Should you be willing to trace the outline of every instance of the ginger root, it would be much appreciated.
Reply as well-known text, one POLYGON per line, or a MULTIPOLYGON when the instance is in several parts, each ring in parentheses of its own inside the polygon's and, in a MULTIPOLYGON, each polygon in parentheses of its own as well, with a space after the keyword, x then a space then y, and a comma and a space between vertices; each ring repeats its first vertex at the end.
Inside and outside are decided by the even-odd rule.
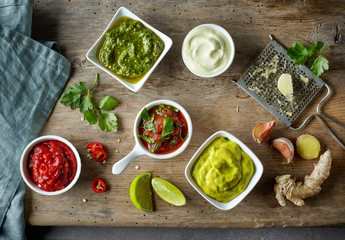
POLYGON ((305 176, 304 183, 300 182, 296 183, 294 179, 292 179, 290 175, 283 175, 275 177, 276 183, 274 189, 278 201, 281 206, 286 206, 286 202, 285 198, 289 200, 298 206, 304 206, 304 201, 303 199, 317 195, 321 190, 321 185, 328 177, 330 173, 331 165, 332 161, 331 154, 330 150, 327 150, 320 158, 318 162, 315 166, 310 176, 305 176))

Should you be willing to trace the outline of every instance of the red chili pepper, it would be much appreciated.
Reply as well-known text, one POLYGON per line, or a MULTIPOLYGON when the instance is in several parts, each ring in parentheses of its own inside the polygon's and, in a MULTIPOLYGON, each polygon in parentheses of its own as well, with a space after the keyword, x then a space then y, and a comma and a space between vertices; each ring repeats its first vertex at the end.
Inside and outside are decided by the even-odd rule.
POLYGON ((86 148, 88 151, 88 152, 92 152, 95 147, 102 148, 103 148, 103 145, 101 143, 97 142, 93 142, 93 143, 88 144, 86 148))
POLYGON ((94 159, 98 162, 102 161, 106 159, 107 155, 104 149, 103 148, 95 147, 94 147, 91 152, 91 155, 92 153, 94 159))
POLYGON ((97 193, 101 193, 105 191, 106 190, 106 186, 105 182, 101 179, 100 178, 96 178, 92 183, 92 189, 97 193))

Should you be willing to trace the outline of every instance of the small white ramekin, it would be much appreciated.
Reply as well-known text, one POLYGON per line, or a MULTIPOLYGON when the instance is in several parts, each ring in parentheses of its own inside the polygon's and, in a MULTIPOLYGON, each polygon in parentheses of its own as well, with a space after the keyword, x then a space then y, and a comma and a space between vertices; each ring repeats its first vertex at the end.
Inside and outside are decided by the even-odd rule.
POLYGON ((191 119, 187 111, 179 104, 173 101, 169 100, 158 100, 151 102, 143 107, 139 112, 136 117, 134 124, 134 131, 135 146, 133 150, 125 157, 114 164, 112 170, 112 174, 121 174, 126 168, 130 163, 138 157, 144 154, 150 157, 157 159, 167 159, 172 158, 178 155, 184 151, 188 145, 192 137, 193 128, 191 119), (175 151, 171 153, 167 154, 156 154, 152 153, 148 150, 144 146, 137 135, 138 135, 138 128, 141 118, 141 113, 145 107, 149 110, 149 109, 155 106, 159 106, 157 105, 162 104, 170 105, 176 108, 181 111, 185 118, 187 123, 188 129, 188 136, 184 143, 175 151))
POLYGON ((206 140, 196 152, 188 163, 185 169, 185 175, 188 181, 198 193, 214 206, 222 210, 229 210, 233 208, 243 200, 253 189, 260 179, 263 173, 263 166, 261 162, 255 154, 243 143, 237 138, 231 134, 225 131, 220 131, 215 133, 206 140), (194 164, 198 158, 209 145, 218 137, 226 137, 231 140, 237 142, 244 152, 246 152, 252 159, 254 163, 256 169, 254 174, 249 184, 245 190, 239 195, 231 201, 227 203, 220 202, 210 197, 204 193, 202 189, 198 186, 194 179, 192 175, 192 169, 194 164))
POLYGON ((28 144, 24 150, 21 156, 20 163, 20 169, 22 177, 26 184, 34 191, 43 195, 56 195, 61 194, 67 191, 73 187, 77 181, 80 175, 81 171, 81 159, 79 154, 76 148, 67 140, 61 137, 53 135, 48 135, 46 136, 42 136, 35 139, 28 144), (28 158, 30 153, 34 146, 40 143, 49 140, 56 140, 65 143, 73 152, 76 158, 77 164, 77 168, 76 173, 73 180, 64 189, 57 191, 48 192, 41 189, 34 183, 29 173, 28 168, 28 158))
POLYGON ((194 75, 205 78, 211 78, 220 75, 225 72, 229 68, 233 61, 235 54, 235 47, 234 42, 230 34, 222 27, 218 25, 214 24, 204 24, 197 26, 190 31, 186 36, 183 42, 182 47, 182 52, 181 50, 183 61, 188 70, 194 74, 194 75), (209 75, 205 75, 198 73, 194 71, 188 66, 183 53, 183 47, 185 44, 186 39, 187 39, 189 34, 190 34, 195 30, 202 27, 214 29, 220 32, 225 36, 229 43, 230 47, 230 56, 227 64, 224 68, 224 69, 217 73, 209 75))
POLYGON ((125 7, 120 7, 109 24, 105 30, 102 34, 89 50, 86 55, 87 59, 92 63, 107 73, 133 92, 137 92, 142 87, 149 77, 154 70, 164 57, 171 47, 173 42, 169 37, 156 29, 141 19, 125 7), (155 63, 151 68, 138 83, 133 84, 128 82, 117 76, 108 69, 102 65, 97 56, 97 51, 104 38, 106 33, 110 30, 117 21, 123 17, 128 17, 135 20, 140 21, 144 26, 148 28, 161 38, 164 43, 164 47, 163 51, 155 63))

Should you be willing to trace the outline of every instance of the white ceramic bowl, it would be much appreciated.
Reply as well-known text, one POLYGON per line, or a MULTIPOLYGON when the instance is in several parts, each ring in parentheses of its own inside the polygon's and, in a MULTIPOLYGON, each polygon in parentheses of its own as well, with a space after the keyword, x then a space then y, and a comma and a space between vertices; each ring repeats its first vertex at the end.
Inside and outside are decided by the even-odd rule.
POLYGON ((67 191, 73 187, 77 181, 80 175, 81 171, 81 161, 80 156, 78 152, 74 146, 67 140, 61 137, 53 135, 49 135, 45 136, 42 136, 35 139, 28 144, 24 150, 21 156, 20 163, 20 169, 22 177, 27 185, 33 190, 37 192, 38 193, 45 195, 56 195, 61 194, 67 191), (50 192, 40 189, 33 181, 28 171, 28 158, 30 153, 34 146, 42 142, 46 141, 48 140, 57 140, 66 144, 73 152, 76 158, 77 164, 77 169, 76 174, 73 180, 64 189, 57 191, 50 192))
POLYGON ((134 124, 134 131, 135 146, 133 150, 125 157, 113 165, 112 172, 114 174, 121 174, 132 161, 138 157, 145 154, 150 157, 158 159, 165 159, 172 158, 178 155, 183 152, 188 145, 192 137, 193 128, 191 119, 188 113, 182 106, 175 102, 170 100, 157 100, 152 102, 151 102, 143 107, 139 112, 136 117, 134 124), (145 107, 148 110, 153 107, 158 105, 163 104, 170 105, 176 108, 181 111, 185 118, 188 126, 188 136, 184 143, 175 151, 171 153, 167 154, 154 154, 147 150, 138 137, 138 128, 141 118, 141 113, 145 107))
POLYGON ((217 76, 223 73, 229 68, 233 61, 235 54, 235 47, 234 42, 230 34, 222 27, 218 25, 214 24, 202 24, 192 29, 186 36, 183 43, 182 48, 182 55, 183 61, 185 65, 191 73, 192 72, 194 75, 205 78, 209 78, 217 76), (183 47, 185 44, 185 42, 189 35, 195 30, 203 27, 209 28, 217 30, 223 34, 227 39, 230 45, 230 56, 227 64, 224 68, 224 69, 217 73, 210 75, 205 75, 198 73, 194 71, 187 65, 183 52, 183 47))
POLYGON ((131 12, 131 11, 124 7, 120 7, 109 24, 105 30, 102 34, 89 50, 86 55, 87 59, 95 65, 110 75, 129 89, 134 92, 137 92, 142 87, 149 77, 154 70, 172 46, 172 40, 166 35, 154 28, 150 25, 131 12), (152 67, 138 83, 133 84, 126 81, 117 76, 108 69, 101 64, 97 57, 97 50, 102 42, 103 39, 108 30, 112 28, 115 23, 122 17, 128 17, 132 19, 140 21, 143 25, 153 31, 156 35, 160 37, 164 43, 164 47, 163 51, 160 56, 152 67))
POLYGON ((231 134, 225 131, 220 131, 215 133, 206 140, 196 152, 188 163, 185 169, 185 175, 189 183, 193 186, 195 190, 209 202, 214 206, 222 210, 229 210, 233 208, 243 200, 250 192, 259 181, 263 173, 263 166, 261 162, 255 154, 243 143, 237 138, 231 134), (254 163, 256 169, 254 174, 247 188, 239 195, 231 201, 227 203, 220 202, 206 195, 202 190, 197 184, 194 179, 192 175, 192 169, 194 164, 198 158, 209 145, 217 138, 222 136, 227 138, 238 143, 244 152, 246 152, 252 159, 254 163))

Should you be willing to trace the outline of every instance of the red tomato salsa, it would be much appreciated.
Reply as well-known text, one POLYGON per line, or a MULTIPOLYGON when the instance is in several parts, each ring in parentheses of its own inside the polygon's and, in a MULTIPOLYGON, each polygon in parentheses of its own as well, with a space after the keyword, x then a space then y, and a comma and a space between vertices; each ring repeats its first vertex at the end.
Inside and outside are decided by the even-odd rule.
POLYGON ((173 152, 179 148, 184 143, 188 136, 188 128, 186 120, 181 111, 174 107, 169 105, 159 104, 161 105, 155 106, 148 110, 146 108, 142 111, 139 126, 138 136, 143 144, 150 152, 158 154, 168 154, 173 152))
POLYGON ((35 145, 29 156, 28 163, 28 167, 29 173, 32 179, 38 186, 42 190, 51 192, 61 190, 65 188, 74 178, 76 174, 77 167, 77 163, 76 158, 73 152, 65 143, 55 140, 49 140, 35 145))

